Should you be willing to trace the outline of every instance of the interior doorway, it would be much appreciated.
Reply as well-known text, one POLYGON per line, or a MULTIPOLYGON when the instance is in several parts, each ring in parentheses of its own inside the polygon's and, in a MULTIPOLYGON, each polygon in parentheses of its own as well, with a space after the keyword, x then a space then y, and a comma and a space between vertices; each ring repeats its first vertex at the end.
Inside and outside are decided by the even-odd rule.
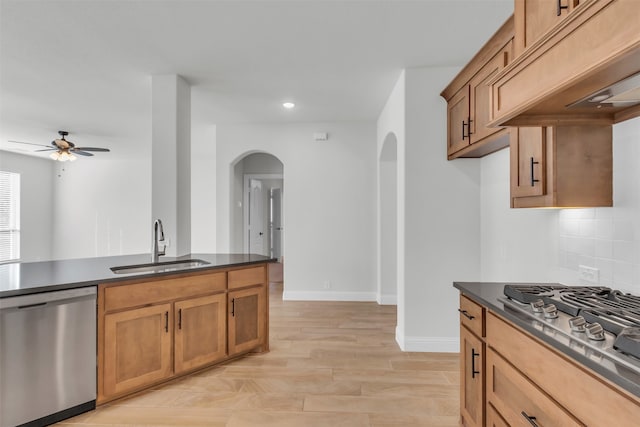
POLYGON ((280 260, 282 256, 282 245, 284 229, 282 217, 282 198, 284 187, 282 175, 278 174, 244 174, 243 194, 244 208, 243 216, 244 220, 243 229, 243 253, 253 253, 272 257, 280 260))

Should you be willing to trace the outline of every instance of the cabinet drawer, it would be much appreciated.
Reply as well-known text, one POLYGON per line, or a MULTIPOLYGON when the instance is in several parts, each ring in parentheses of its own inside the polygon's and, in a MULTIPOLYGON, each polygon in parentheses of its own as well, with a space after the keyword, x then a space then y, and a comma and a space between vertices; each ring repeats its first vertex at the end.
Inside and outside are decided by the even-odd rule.
POLYGON ((485 309, 480 305, 461 294, 460 297, 460 322, 475 334, 480 337, 485 337, 485 309))
POLYGON ((253 285, 264 284, 266 279, 265 266, 256 267, 243 269, 230 271, 228 273, 228 289, 234 289, 253 285))
POLYGON ((489 348, 487 352, 487 399, 498 411, 509 425, 525 425, 528 421, 527 417, 534 419, 537 425, 546 426, 578 426, 582 425, 560 406, 546 395, 508 363, 489 348))
POLYGON ((523 375, 556 401, 583 423, 595 426, 620 425, 636 425, 640 417, 640 400, 613 385, 586 368, 554 350, 490 312, 487 316, 487 346, 518 368, 523 375), (601 408, 608 408, 604 412, 601 408))
POLYGON ((218 272, 220 273, 193 275, 177 278, 140 282, 119 286, 107 286, 104 293, 105 312, 153 304, 171 300, 182 299, 214 292, 226 290, 226 272, 218 272))

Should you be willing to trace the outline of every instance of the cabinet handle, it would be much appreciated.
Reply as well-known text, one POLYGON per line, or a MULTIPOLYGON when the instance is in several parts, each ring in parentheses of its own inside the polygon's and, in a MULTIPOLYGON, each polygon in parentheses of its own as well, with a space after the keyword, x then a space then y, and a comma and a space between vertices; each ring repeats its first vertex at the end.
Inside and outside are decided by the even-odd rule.
POLYGON ((167 310, 165 313, 165 332, 167 332, 168 334, 169 328, 169 313, 167 310))
POLYGON ((539 164, 539 162, 534 161, 534 159, 532 156, 530 159, 530 171, 531 185, 532 187, 535 186, 535 183, 540 181, 537 179, 535 179, 534 174, 534 165, 539 164))
POLYGON ((469 116, 468 121, 467 127, 468 129, 468 135, 469 137, 474 133, 472 132, 471 131, 471 125, 473 122, 473 121, 469 116))
POLYGON ((178 314, 178 329, 180 329, 181 331, 182 321, 182 309, 179 309, 178 314))
POLYGON ((536 417, 530 416, 524 411, 522 411, 521 414, 530 424, 531 426, 535 427, 539 427, 537 423, 536 422, 536 417))
POLYGON ((465 140, 467 136, 466 136, 465 132, 465 128, 466 124, 464 120, 462 122, 462 139, 465 140))
POLYGON ((475 358, 480 355, 480 353, 476 353, 474 349, 472 347, 472 379, 473 377, 474 379, 476 374, 480 374, 480 371, 477 371, 475 365, 475 358))
POLYGON ((232 302, 232 309, 231 313, 232 317, 235 317, 235 298, 233 298, 231 302, 232 302))
POLYGON ((561 16, 561 13, 563 9, 567 9, 568 11, 568 5, 562 5, 562 0, 557 0, 557 16, 561 16))
POLYGON ((458 309, 458 311, 470 320, 476 319, 475 318, 475 316, 471 315, 465 310, 458 309))

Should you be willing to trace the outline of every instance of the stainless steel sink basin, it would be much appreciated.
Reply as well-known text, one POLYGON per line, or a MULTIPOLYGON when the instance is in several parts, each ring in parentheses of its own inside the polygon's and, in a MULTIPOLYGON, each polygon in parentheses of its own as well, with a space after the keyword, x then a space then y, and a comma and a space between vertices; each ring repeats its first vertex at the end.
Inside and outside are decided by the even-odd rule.
POLYGON ((189 259, 187 260, 173 261, 153 263, 124 266, 118 266, 110 268, 113 273, 118 274, 147 273, 158 273, 162 272, 184 270, 209 264, 211 263, 198 259, 189 259))

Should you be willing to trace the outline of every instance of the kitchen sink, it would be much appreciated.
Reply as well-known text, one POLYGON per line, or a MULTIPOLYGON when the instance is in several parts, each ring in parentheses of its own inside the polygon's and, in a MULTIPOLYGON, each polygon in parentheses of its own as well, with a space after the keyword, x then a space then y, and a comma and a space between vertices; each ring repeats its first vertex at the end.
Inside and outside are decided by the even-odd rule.
POLYGON ((187 260, 173 261, 153 263, 110 267, 111 271, 116 274, 150 273, 159 273, 163 272, 183 270, 210 264, 211 263, 198 259, 189 259, 187 260))

